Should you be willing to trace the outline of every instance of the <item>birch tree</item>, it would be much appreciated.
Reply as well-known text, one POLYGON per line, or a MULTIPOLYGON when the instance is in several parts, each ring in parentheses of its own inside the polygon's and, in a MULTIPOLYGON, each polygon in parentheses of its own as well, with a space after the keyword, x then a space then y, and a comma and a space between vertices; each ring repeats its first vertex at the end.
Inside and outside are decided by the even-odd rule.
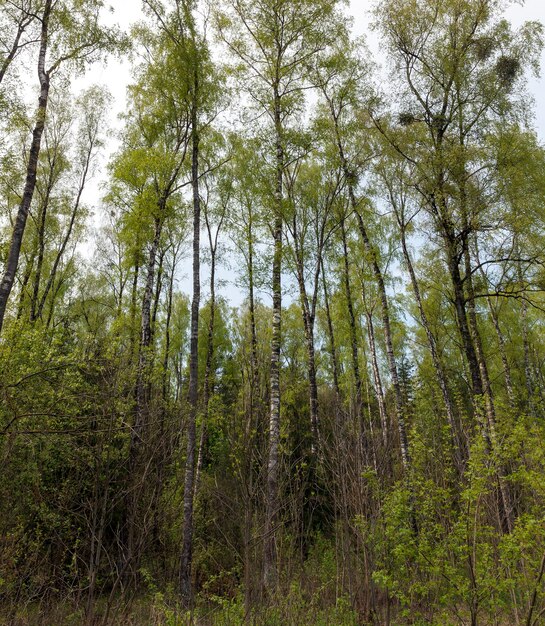
POLYGON ((271 230, 273 241, 273 254, 271 287, 273 303, 270 384, 269 450, 267 478, 267 496, 264 533, 264 556, 263 585, 270 593, 277 584, 276 536, 280 507, 279 487, 280 401, 280 367, 282 300, 282 258, 285 193, 284 178, 290 152, 289 130, 300 111, 304 101, 304 91, 309 88, 305 70, 310 59, 334 41, 336 34, 336 3, 323 2, 266 0, 257 4, 243 0, 227 1, 225 8, 217 13, 217 25, 221 38, 235 57, 241 63, 250 82, 248 93, 256 109, 266 116, 268 123, 271 177, 270 190, 271 230))

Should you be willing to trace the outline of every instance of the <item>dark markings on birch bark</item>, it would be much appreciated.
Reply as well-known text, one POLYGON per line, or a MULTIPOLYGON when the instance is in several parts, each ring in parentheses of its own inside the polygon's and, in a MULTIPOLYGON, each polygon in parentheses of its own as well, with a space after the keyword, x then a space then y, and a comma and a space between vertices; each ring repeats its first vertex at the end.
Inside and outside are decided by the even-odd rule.
POLYGON ((191 310, 191 323, 189 379, 189 388, 188 392, 189 412, 187 428, 187 444, 183 507, 183 535, 180 568, 180 591, 182 600, 187 607, 191 606, 193 601, 192 584, 193 520, 196 437, 196 422, 198 407, 198 339, 200 295, 200 224, 201 202, 199 191, 199 158, 200 154, 197 103, 198 103, 199 85, 198 75, 195 71, 193 100, 191 112, 191 139, 192 145, 191 174, 193 201, 193 292, 191 310))
POLYGON ((277 586, 277 554, 276 537, 279 509, 279 455, 280 433, 280 365, 282 296, 281 289, 283 208, 283 184, 284 154, 283 150, 280 99, 276 84, 274 96, 274 115, 276 139, 275 213, 273 230, 274 248, 272 275, 273 309, 272 314, 272 331, 270 373, 269 449, 267 467, 266 512, 265 515, 264 542, 263 583, 265 591, 272 593, 277 586))
POLYGON ((42 24, 41 29, 39 54, 38 59, 38 76, 40 84, 40 93, 36 118, 27 166, 26 179, 23 195, 17 214, 13 230, 7 259, 2 279, 0 283, 0 334, 2 329, 8 301, 15 279, 18 266, 21 247, 27 220, 36 184, 38 160, 40 152, 42 135, 44 130, 48 103, 50 84, 50 78, 45 69, 45 61, 48 47, 49 21, 52 8, 52 0, 46 0, 41 20, 42 24))
POLYGON ((147 434, 149 406, 149 379, 152 344, 152 330, 151 311, 154 289, 156 260, 159 247, 163 223, 164 199, 159 200, 159 215, 154 218, 154 236, 150 248, 147 266, 146 282, 142 300, 140 330, 140 338, 138 350, 138 358, 135 388, 135 413, 130 440, 128 466, 129 493, 127 505, 126 520, 126 538, 124 571, 126 580, 135 580, 140 554, 140 547, 144 539, 139 531, 138 518, 139 504, 143 487, 145 482, 145 473, 139 471, 139 465, 141 454, 141 449, 147 434))

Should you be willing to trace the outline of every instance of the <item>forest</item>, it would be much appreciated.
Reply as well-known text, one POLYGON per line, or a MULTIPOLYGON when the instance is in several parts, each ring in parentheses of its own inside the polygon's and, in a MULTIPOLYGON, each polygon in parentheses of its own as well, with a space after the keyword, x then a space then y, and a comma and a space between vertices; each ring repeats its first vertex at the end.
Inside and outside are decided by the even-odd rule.
POLYGON ((252 624, 270 626, 538 626, 545 623, 545 224, 545 151, 529 86, 539 74, 545 31, 537 20, 514 26, 505 16, 510 0, 373 0, 358 7, 380 44, 381 59, 355 30, 343 0, 142 0, 142 18, 129 29, 116 26, 104 0, 0 0, 0 624, 7 626, 159 626, 252 624), (80 77, 112 58, 130 64, 131 78, 118 128, 110 124, 114 101, 107 84, 83 84, 80 77))

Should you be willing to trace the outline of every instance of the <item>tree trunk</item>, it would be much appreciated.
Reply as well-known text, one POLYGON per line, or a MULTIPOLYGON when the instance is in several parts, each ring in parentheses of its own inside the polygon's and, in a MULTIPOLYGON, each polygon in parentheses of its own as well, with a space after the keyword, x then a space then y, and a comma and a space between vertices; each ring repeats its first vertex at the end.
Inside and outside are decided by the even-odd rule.
MULTIPOLYGON (((400 444, 402 462, 405 472, 410 464, 410 453, 405 421, 405 406, 394 353, 390 319, 389 306, 382 272, 379 266, 376 252, 371 243, 361 215, 357 209, 357 205, 352 183, 349 178, 349 195, 352 207, 356 214, 357 220, 365 251, 368 257, 376 282, 381 306, 382 322, 386 348, 388 367, 394 391, 396 413, 400 444)), ((344 174, 349 176, 349 171, 346 165, 344 174)))
POLYGON ((385 338, 388 367, 394 391, 397 422, 400 441, 402 462, 405 472, 410 464, 410 453, 405 421, 405 408, 394 353, 392 337, 388 301, 383 276, 379 266, 376 251, 371 243, 363 220, 359 212, 354 189, 354 174, 351 170, 344 151, 338 121, 338 116, 335 111, 331 99, 329 105, 335 128, 337 147, 343 173, 347 182, 350 205, 356 216, 365 251, 372 268, 374 274, 381 303, 383 330, 385 338))
MULTIPOLYGON (((534 378, 532 373, 528 327, 528 305, 527 301, 523 296, 521 304, 521 324, 523 348, 524 360, 525 383, 527 392, 527 407, 530 412, 535 418, 536 413, 534 399, 534 378)), ((523 283, 523 279, 522 270, 519 263, 517 270, 520 287, 523 283)))
POLYGON ((17 32, 9 52, 3 61, 0 67, 0 86, 8 69, 15 57, 20 47, 20 41, 23 34, 26 29, 34 18, 34 16, 29 16, 28 13, 26 18, 21 17, 18 25, 17 32))
POLYGON ((52 0, 46 0, 42 17, 42 21, 39 56, 38 61, 38 75, 40 83, 40 94, 38 104, 38 108, 28 160, 25 186, 22 199, 17 213, 4 272, 0 286, 0 334, 2 329, 5 314, 9 297, 15 280, 26 223, 36 184, 38 160, 41 146, 41 141, 44 129, 48 102, 50 83, 50 78, 45 69, 45 58, 47 53, 49 20, 52 6, 52 0))
POLYGON ((36 315, 37 319, 41 317, 48 296, 55 279, 57 271, 71 236, 80 205, 81 199, 85 186, 89 170, 91 159, 93 144, 91 144, 87 154, 83 173, 79 185, 75 203, 71 215, 67 230, 56 256, 43 293, 39 303, 36 315))
POLYGON ((323 291, 328 334, 330 356, 332 364, 333 383, 336 396, 337 403, 339 403, 341 397, 339 381, 339 376, 337 351, 333 326, 330 308, 329 297, 327 286, 327 280, 325 276, 325 272, 323 259, 323 255, 320 259, 323 291))
POLYGON ((165 251, 161 250, 159 254, 159 260, 157 274, 157 278, 155 292, 153 300, 153 306, 151 318, 151 335, 152 339, 155 334, 157 317, 161 298, 161 294, 163 287, 163 272, 164 268, 163 266, 165 251))
POLYGON ((27 287, 30 281, 31 275, 33 270, 34 262, 36 254, 36 246, 34 246, 29 256, 26 261, 25 269, 21 283, 17 312, 16 318, 19 320, 22 316, 24 311, 25 296, 27 295, 27 287))
POLYGON ((498 313, 489 295, 487 299, 488 306, 498 342, 499 349, 505 380, 507 395, 510 408, 514 409, 516 405, 516 400, 512 378, 511 369, 507 356, 506 347, 506 341, 500 326, 498 313))
POLYGON ((198 76, 195 72, 193 101, 191 113, 191 134, 192 150, 191 173, 193 200, 193 291, 191 311, 191 327, 188 399, 189 405, 189 416, 187 430, 187 447, 183 507, 183 536, 180 569, 180 591, 183 603, 187 607, 191 606, 193 601, 192 584, 193 521, 196 435, 196 422, 198 407, 198 343, 200 292, 200 219, 201 203, 199 191, 199 136, 197 106, 198 88, 198 76))
POLYGON ((448 388, 447 377, 440 359, 437 343, 428 320, 423 304, 420 289, 408 248, 406 238, 405 225, 399 221, 403 254, 409 274, 412 288, 420 315, 421 322, 427 338, 433 364, 445 406, 447 421, 450 430, 452 450, 455 464, 460 475, 463 471, 464 459, 466 456, 461 436, 458 430, 454 405, 448 388))
MULTIPOLYGON (((129 472, 129 485, 130 493, 127 506, 126 530, 127 534, 125 564, 124 570, 127 580, 136 576, 138 565, 140 546, 143 539, 138 530, 139 503, 141 499, 143 485, 146 479, 139 471, 140 452, 146 433, 148 418, 149 389, 148 384, 150 365, 150 353, 152 340, 151 311, 154 287, 156 259, 159 246, 162 228, 162 217, 155 217, 154 238, 150 247, 149 257, 147 265, 147 274, 141 310, 140 338, 138 354, 138 361, 135 388, 135 416, 131 433, 128 464, 129 472)), ((162 213, 163 206, 161 200, 159 209, 162 213)))
POLYGON ((306 338, 308 358, 309 398, 311 430, 311 454, 315 457, 320 447, 320 432, 318 410, 318 393, 316 367, 314 337, 314 319, 307 319, 306 325, 306 338))
POLYGON ((250 321, 251 343, 251 407, 250 414, 253 415, 255 403, 255 393, 257 389, 258 377, 257 335, 256 327, 255 310, 254 279, 254 267, 253 258, 254 254, 253 245, 252 218, 250 217, 248 228, 248 264, 249 286, 249 305, 250 321))
POLYGON ((174 278, 176 266, 176 259, 177 251, 173 255, 172 266, 169 278, 167 302, 167 308, 165 326, 165 346, 162 371, 162 399, 163 403, 162 412, 163 418, 168 399, 169 379, 170 350, 171 336, 170 330, 172 317, 174 286, 174 278))
POLYGON ((146 391, 147 386, 146 381, 149 368, 150 356, 149 352, 152 340, 152 319, 151 312, 154 289, 156 260, 160 242, 163 222, 161 217, 156 217, 154 221, 154 238, 151 244, 147 268, 147 275, 142 304, 137 375, 135 393, 136 401, 135 420, 131 435, 131 449, 136 450, 141 444, 146 415, 147 396, 146 391))
POLYGON ((130 331, 130 347, 129 354, 131 365, 133 362, 135 354, 136 332, 137 297, 138 291, 138 284, 140 269, 140 261, 137 253, 136 255, 133 276, 131 295, 130 320, 131 320, 130 331))
POLYGON ((376 397, 379 410, 383 443, 386 449, 388 442, 388 425, 387 414, 384 397, 382 382, 379 369, 373 318, 372 312, 368 306, 364 285, 362 279, 362 294, 367 322, 367 326, 369 347, 371 354, 371 363, 376 397))
POLYGON ((455 241, 453 236, 445 235, 447 250, 447 263, 453 289, 453 294, 457 325, 462 341, 463 348, 470 372, 472 391, 473 395, 477 397, 483 395, 483 387, 477 357, 469 329, 466 308, 466 300, 459 265, 459 256, 456 249, 455 241))
POLYGON ((279 455, 280 433, 280 365, 282 297, 281 286, 283 211, 283 184, 284 158, 280 103, 280 97, 275 87, 274 111, 276 139, 276 161, 275 214, 273 231, 274 249, 272 276, 273 308, 272 313, 272 332, 270 374, 269 450, 267 468, 266 511, 265 515, 264 542, 263 583, 266 591, 272 594, 277 584, 277 556, 276 537, 279 508, 279 455))
POLYGON ((215 289, 216 248, 213 244, 209 227, 208 229, 210 243, 211 261, 210 284, 210 313, 207 336, 207 346, 203 395, 203 404, 201 430, 199 442, 195 480, 195 495, 197 494, 199 486, 200 476, 204 459, 204 449, 206 444, 208 411, 212 382, 212 367, 214 355, 214 341, 216 298, 215 289))
POLYGON ((45 252, 45 239, 46 221, 52 189, 53 189, 55 177, 56 155, 54 155, 49 165, 49 170, 44 197, 40 206, 38 218, 37 245, 37 259, 30 305, 30 321, 33 322, 38 318, 37 312, 40 286, 43 263, 45 252))
POLYGON ((296 249, 296 254, 297 274, 303 322, 304 327, 308 361, 307 370, 309 385, 309 405, 311 432, 311 453, 314 458, 319 447, 318 395, 316 372, 315 345, 314 344, 314 316, 311 309, 304 279, 303 267, 302 260, 296 249))
POLYGON ((256 401, 259 379, 255 307, 253 229, 252 217, 250 214, 248 226, 248 263, 250 335, 251 347, 249 384, 249 393, 244 434, 245 449, 246 451, 244 477, 245 481, 243 493, 245 498, 244 507, 245 512, 243 533, 244 547, 244 601, 246 613, 249 616, 256 590, 260 588, 254 578, 256 570, 253 566, 255 562, 254 531, 254 493, 255 489, 254 468, 256 437, 262 437, 261 405, 256 401))
POLYGON ((341 220, 341 231, 343 251, 343 263, 344 265, 343 278, 348 314, 348 320, 349 324, 353 375, 355 387, 355 415, 361 415, 363 407, 362 402, 362 385, 359 366, 359 358, 357 329, 352 296, 349 271, 348 249, 347 244, 345 221, 344 215, 341 220))
POLYGON ((49 329, 52 321, 55 308, 55 302, 58 295, 60 291, 65 279, 61 276, 58 282, 53 284, 51 301, 50 301, 47 319, 46 322, 46 329, 49 329))
MULTIPOLYGON (((478 363, 484 397, 486 415, 491 451, 497 451, 498 447, 495 406, 488 369, 477 321, 474 291, 472 277, 471 259, 468 246, 464 246, 465 278, 467 293, 469 329, 475 348, 475 353, 478 363)), ((499 512, 500 522, 504 530, 510 533, 513 529, 513 509, 510 491, 505 479, 505 467, 498 465, 497 476, 499 491, 499 512)))

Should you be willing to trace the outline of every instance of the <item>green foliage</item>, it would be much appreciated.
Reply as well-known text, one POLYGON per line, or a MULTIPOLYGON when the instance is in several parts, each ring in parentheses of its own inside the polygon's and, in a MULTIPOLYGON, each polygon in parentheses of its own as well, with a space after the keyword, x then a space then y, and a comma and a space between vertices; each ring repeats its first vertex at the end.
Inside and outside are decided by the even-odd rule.
MULTIPOLYGON (((363 42, 353 40, 340 3, 323 0, 223 0, 209 12, 192 0, 145 0, 145 20, 131 30, 133 74, 118 148, 109 161, 102 213, 87 183, 99 171, 97 153, 110 145, 106 115, 113 101, 103 88, 92 87, 73 100, 67 97, 71 75, 109 51, 127 51, 127 37, 101 26, 102 1, 59 0, 53 4, 48 61, 53 80, 36 181, 14 289, 0 340, 0 623, 12 624, 297 625, 538 625, 545 608, 545 345, 543 337, 545 150, 532 126, 524 74, 537 69, 543 27, 531 23, 514 30, 504 19, 500 0, 379 0, 373 11, 391 73, 389 91, 378 93, 375 69, 363 42), (199 147, 201 300, 199 306, 197 407, 188 404, 191 301, 187 291, 193 228, 192 149, 199 147), (282 307, 280 314, 280 420, 278 458, 271 457, 271 269, 276 251, 271 236, 279 217, 282 223, 282 307), (179 566, 187 519, 188 423, 196 415, 197 434, 192 546, 193 607, 181 602, 179 566), (273 536, 277 582, 264 585, 265 546, 273 536), (399 425, 405 419, 409 457, 402 458, 399 425), (318 424, 311 424, 312 402, 316 398, 318 424)), ((1 65, 25 7, 33 10, 0 92, 0 263, 5 261, 23 186, 32 113, 16 83, 36 49, 42 3, 0 1, 1 65)))

